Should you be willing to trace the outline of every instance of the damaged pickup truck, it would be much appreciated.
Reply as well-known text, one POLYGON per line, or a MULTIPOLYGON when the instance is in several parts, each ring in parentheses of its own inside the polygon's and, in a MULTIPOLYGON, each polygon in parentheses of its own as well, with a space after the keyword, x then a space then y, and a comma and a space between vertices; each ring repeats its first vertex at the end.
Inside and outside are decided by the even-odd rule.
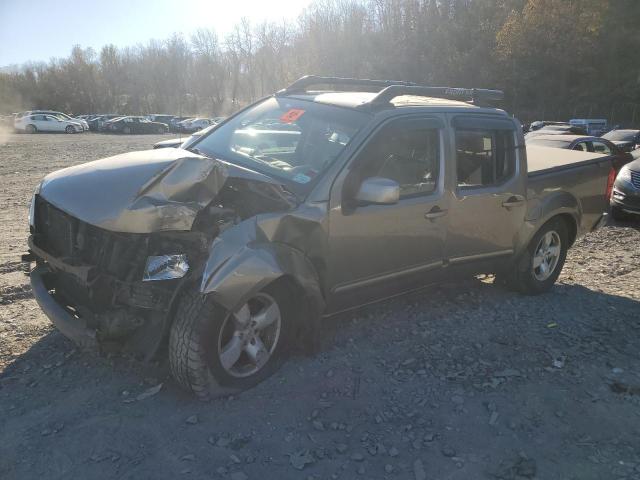
POLYGON ((30 252, 22 258, 35 266, 30 274, 33 291, 42 309, 62 333, 84 347, 118 346, 149 357, 166 351, 175 380, 202 398, 244 390, 274 373, 292 347, 312 347, 318 341, 323 317, 461 275, 490 273, 523 293, 536 294, 550 290, 561 271, 567 251, 578 236, 596 227, 603 217, 616 169, 609 156, 541 147, 526 150, 519 122, 488 104, 503 97, 499 91, 426 87, 400 82, 313 77, 304 77, 289 87, 250 106, 227 119, 186 149, 163 149, 129 153, 72 167, 48 175, 37 189, 30 208, 30 252))

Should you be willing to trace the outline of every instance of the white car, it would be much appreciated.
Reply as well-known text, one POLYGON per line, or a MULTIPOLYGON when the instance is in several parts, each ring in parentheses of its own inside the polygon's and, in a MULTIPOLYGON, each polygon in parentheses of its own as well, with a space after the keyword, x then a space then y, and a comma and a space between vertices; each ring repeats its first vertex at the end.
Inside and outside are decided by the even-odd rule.
POLYGON ((201 130, 215 123, 213 120, 206 118, 195 118, 185 125, 185 129, 189 131, 194 132, 201 130))
POLYGON ((83 119, 78 118, 74 118, 62 112, 46 110, 35 110, 24 112, 18 115, 20 117, 28 115, 37 114, 53 115, 67 121, 72 122, 79 123, 84 131, 89 131, 89 126, 87 121, 83 119))
POLYGON ((23 131, 27 133, 46 132, 55 132, 78 133, 83 131, 83 127, 81 123, 74 121, 70 121, 54 115, 36 113, 16 118, 14 122, 14 128, 19 131, 23 131))

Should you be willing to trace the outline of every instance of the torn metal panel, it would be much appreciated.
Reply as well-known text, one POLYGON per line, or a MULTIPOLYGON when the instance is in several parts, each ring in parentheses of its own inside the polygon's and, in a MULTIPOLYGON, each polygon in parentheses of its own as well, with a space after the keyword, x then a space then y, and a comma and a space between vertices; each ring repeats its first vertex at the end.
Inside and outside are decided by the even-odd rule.
POLYGON ((326 203, 303 206, 299 211, 280 214, 266 214, 253 217, 223 232, 212 243, 209 256, 202 277, 201 292, 213 295, 217 302, 229 310, 233 311, 243 305, 246 300, 273 281, 283 276, 288 276, 297 282, 307 294, 314 306, 314 310, 321 311, 324 304, 321 282, 321 275, 324 265, 313 261, 324 257, 326 250, 327 233, 326 228, 326 203))
POLYGON ((177 149, 161 149, 123 154, 57 171, 44 178, 39 194, 56 207, 89 224, 111 231, 123 233, 147 233, 171 230, 190 230, 198 212, 207 206, 222 188, 227 178, 227 167, 222 162, 197 155, 188 151, 177 149))

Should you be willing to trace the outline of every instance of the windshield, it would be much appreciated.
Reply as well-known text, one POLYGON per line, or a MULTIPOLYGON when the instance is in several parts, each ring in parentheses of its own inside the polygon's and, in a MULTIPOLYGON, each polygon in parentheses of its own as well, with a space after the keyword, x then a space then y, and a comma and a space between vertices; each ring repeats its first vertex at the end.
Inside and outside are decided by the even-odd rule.
POLYGON ((637 132, 635 131, 614 130, 609 132, 601 137, 612 141, 633 141, 635 137, 637 132))
POLYGON ((367 114, 348 109, 295 99, 272 97, 236 116, 199 141, 194 147, 204 154, 255 170, 275 178, 284 180, 297 191, 308 191, 314 180, 329 167, 359 130, 370 119, 367 114))

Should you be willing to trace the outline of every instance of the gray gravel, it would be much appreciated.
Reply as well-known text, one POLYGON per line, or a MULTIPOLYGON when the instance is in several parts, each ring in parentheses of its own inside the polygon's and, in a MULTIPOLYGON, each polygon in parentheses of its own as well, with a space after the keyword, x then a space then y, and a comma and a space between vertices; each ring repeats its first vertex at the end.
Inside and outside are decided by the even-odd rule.
POLYGON ((0 213, 4 228, 0 245, 0 479, 110 478, 280 479, 580 479, 640 479, 640 234, 637 224, 613 225, 586 236, 570 252, 560 282, 549 294, 529 298, 493 286, 490 278, 443 285, 327 320, 322 349, 314 357, 293 357, 280 372, 256 388, 237 397, 202 404, 177 388, 163 362, 145 365, 128 358, 82 353, 51 327, 34 302, 16 260, 25 247, 27 202, 38 179, 49 170, 152 144, 158 136, 121 136, 92 135, 8 135, 8 145, 0 145, 0 196, 5 207, 0 213))

